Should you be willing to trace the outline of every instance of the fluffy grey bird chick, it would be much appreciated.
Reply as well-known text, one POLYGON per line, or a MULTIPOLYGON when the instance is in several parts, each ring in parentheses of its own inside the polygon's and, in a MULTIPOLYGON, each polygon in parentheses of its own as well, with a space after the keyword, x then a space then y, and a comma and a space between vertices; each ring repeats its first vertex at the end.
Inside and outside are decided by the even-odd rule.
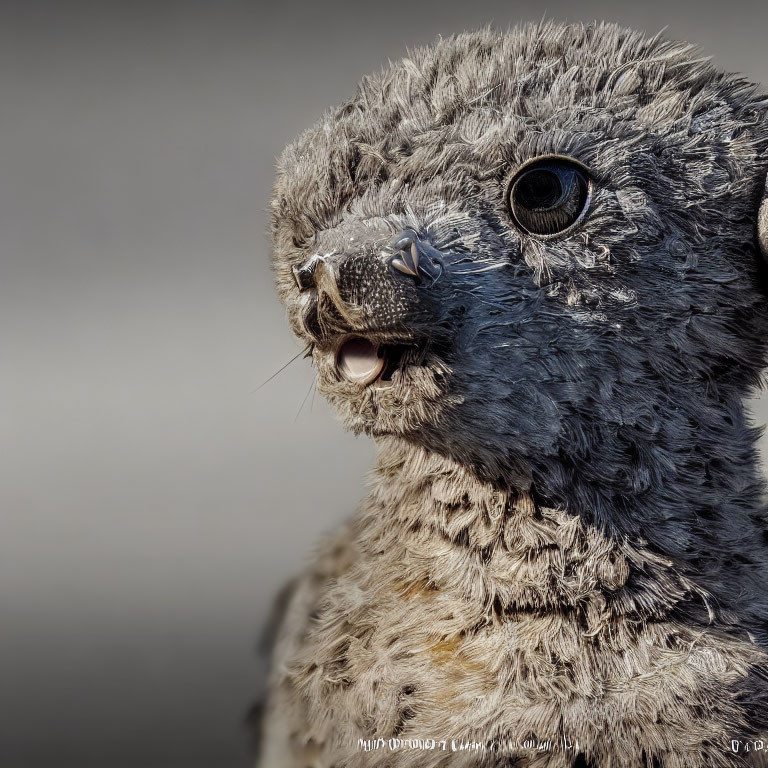
POLYGON ((760 763, 759 737, 768 738, 768 539, 755 442, 741 399, 758 383, 768 350, 767 208, 759 215, 768 167, 768 104, 747 81, 716 71, 688 45, 609 26, 541 24, 503 34, 487 30, 440 40, 361 82, 356 97, 327 113, 280 156, 271 209, 274 272, 293 330, 311 349, 318 387, 351 430, 373 436, 379 448, 368 495, 355 518, 323 547, 314 565, 295 581, 276 645, 260 755, 263 768, 579 766, 698 768, 760 763))

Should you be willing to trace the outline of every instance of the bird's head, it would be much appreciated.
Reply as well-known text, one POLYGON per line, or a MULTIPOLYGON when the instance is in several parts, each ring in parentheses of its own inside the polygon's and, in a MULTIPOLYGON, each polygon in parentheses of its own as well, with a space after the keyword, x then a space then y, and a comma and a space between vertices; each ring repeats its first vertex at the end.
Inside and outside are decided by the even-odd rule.
POLYGON ((760 244, 768 252, 768 209, 758 216, 768 167, 768 105, 746 81, 719 73, 688 45, 644 36, 610 25, 587 26, 542 24, 504 33, 485 30, 438 41, 362 82, 355 98, 330 111, 280 155, 271 208, 273 259, 277 283, 294 331, 310 348, 321 390, 352 430, 403 438, 483 468, 486 473, 526 478, 535 462, 564 455, 587 463, 598 442, 620 452, 658 444, 671 408, 690 420, 711 401, 755 384, 768 344, 768 312, 760 244))

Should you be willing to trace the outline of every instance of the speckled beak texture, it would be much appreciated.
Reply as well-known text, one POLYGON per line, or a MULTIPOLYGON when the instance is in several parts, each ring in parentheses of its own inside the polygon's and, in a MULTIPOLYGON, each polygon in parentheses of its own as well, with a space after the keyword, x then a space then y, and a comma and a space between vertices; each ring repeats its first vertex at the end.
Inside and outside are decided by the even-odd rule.
MULTIPOLYGON (((347 525, 330 536, 284 597, 261 736, 262 768, 455 767, 706 768, 766 764, 760 739, 768 740, 768 537, 755 440, 741 400, 760 383, 768 346, 768 203, 764 202, 768 164, 768 103, 757 86, 718 71, 692 46, 608 25, 541 24, 502 32, 487 29, 436 41, 362 81, 355 96, 327 112, 280 155, 271 207, 274 274, 292 328, 308 348, 322 392, 348 428, 376 439, 379 455, 364 502, 347 525), (509 185, 540 160, 581 184, 563 224, 543 236, 520 228, 509 211, 509 185)), ((547 197, 531 180, 517 189, 547 197)), ((525 220, 542 221, 542 207, 525 220)))

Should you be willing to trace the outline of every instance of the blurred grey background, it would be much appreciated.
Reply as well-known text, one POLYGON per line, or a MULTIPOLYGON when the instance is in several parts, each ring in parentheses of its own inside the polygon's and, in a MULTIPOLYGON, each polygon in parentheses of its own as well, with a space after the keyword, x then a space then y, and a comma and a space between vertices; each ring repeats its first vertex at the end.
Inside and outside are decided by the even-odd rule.
MULTIPOLYGON (((327 106, 351 95, 360 76, 405 53, 405 48, 491 21, 501 27, 546 16, 587 21, 602 18, 699 42, 720 66, 768 84, 768 5, 762 2, 539 2, 461 1, 354 3, 28 2, 0 4, 0 717, 0 765, 4 768, 176 768, 247 766, 249 759, 243 716, 263 687, 264 665, 253 650, 275 592, 305 562, 318 535, 355 509, 374 452, 368 441, 344 434, 320 399, 309 394, 314 377, 307 361, 299 359, 258 391, 257 386, 299 351, 272 291, 264 229, 274 156, 327 106)), ((768 419, 768 399, 755 404, 756 422, 768 419)))

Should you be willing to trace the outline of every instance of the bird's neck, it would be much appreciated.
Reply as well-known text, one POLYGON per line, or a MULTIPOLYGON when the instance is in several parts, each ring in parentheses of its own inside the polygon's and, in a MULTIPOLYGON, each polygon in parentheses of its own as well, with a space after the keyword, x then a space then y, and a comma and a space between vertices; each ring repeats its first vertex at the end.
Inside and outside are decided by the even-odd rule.
MULTIPOLYGON (((714 505, 723 495, 723 483, 704 483, 696 503, 682 495, 678 504, 692 507, 670 511, 656 524, 615 525, 610 518, 640 511, 644 499, 595 493, 589 478, 571 477, 571 487, 559 498, 550 489, 548 498, 531 489, 505 488, 483 480, 470 469, 441 454, 398 440, 379 440, 378 464, 363 515, 363 540, 391 557, 402 557, 406 572, 422 571, 422 580, 437 585, 443 584, 508 615, 557 607, 584 610, 586 626, 596 625, 612 614, 643 620, 662 617, 682 609, 691 620, 707 624, 720 610, 728 621, 739 608, 731 598, 740 591, 746 601, 760 589, 755 562, 724 562, 724 539, 726 552, 756 533, 755 521, 743 511, 749 530, 726 531, 725 513, 714 505), (696 516, 707 507, 711 519, 695 524, 696 516), (704 528, 714 521, 716 530, 713 537, 704 528), (588 508, 589 500, 599 508, 588 508)), ((748 611, 756 615, 745 624, 759 623, 767 610, 760 599, 748 611)), ((661 500, 647 497, 644 503, 658 506, 661 500)), ((727 499, 738 513, 738 497, 727 499)), ((676 499, 673 487, 666 491, 667 499, 676 499)))

